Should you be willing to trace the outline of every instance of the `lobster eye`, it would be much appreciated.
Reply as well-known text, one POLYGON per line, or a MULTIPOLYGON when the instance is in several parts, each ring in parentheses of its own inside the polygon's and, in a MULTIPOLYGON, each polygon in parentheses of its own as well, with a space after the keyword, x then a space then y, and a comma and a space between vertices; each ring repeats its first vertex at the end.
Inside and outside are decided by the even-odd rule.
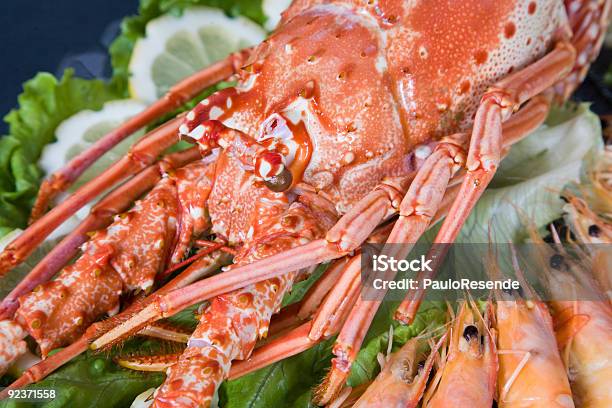
POLYGON ((271 190, 275 192, 283 192, 288 190, 291 185, 293 180, 291 172, 286 168, 284 168, 281 173, 276 176, 274 176, 265 181, 265 185, 271 190))
POLYGON ((467 342, 473 339, 478 338, 479 332, 477 327, 473 325, 469 325, 464 328, 463 336, 467 342))

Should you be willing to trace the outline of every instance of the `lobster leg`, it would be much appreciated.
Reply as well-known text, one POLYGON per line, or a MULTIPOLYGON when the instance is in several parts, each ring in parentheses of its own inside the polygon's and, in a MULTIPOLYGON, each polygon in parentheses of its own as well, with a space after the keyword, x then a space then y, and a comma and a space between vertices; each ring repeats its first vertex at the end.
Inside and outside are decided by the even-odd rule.
MULTIPOLYGON (((228 379, 235 379, 280 360, 293 356, 306 350, 324 339, 336 334, 347 317, 351 307, 355 304, 360 292, 359 255, 335 261, 330 267, 325 276, 316 282, 340 280, 332 287, 326 283, 313 288, 303 303, 285 308, 281 314, 289 313, 286 319, 277 314, 277 319, 272 320, 269 333, 273 332, 273 326, 285 332, 265 342, 260 341, 248 359, 239 361, 232 365, 228 379), (320 307, 313 321, 306 321, 314 312, 316 307, 320 307), (306 312, 302 319, 295 317, 297 310, 306 312), (290 320, 288 325, 278 320, 290 320), (304 321, 296 327, 295 322, 304 321), (313 328, 314 323, 319 328, 313 328), (286 325, 288 330, 284 330, 286 325)), ((167 368, 178 361, 178 355, 174 354, 153 359, 147 358, 135 358, 126 360, 121 364, 128 368, 160 371, 167 368)), ((374 242, 384 242, 390 231, 388 226, 382 226, 367 241, 374 242)))
POLYGON ((203 280, 161 296, 153 303, 120 326, 108 332, 92 343, 92 349, 101 348, 155 321, 173 314, 200 301, 265 280, 344 256, 359 247, 388 214, 395 211, 394 206, 399 205, 399 187, 393 187, 389 184, 383 184, 365 197, 337 222, 328 232, 324 238, 314 240, 307 244, 291 248, 252 263, 241 265, 225 273, 203 280))
MULTIPOLYGON (((310 300, 307 308, 310 312, 302 318, 298 317, 298 312, 302 307, 304 302, 299 303, 283 308, 281 312, 273 316, 270 323, 267 337, 258 341, 252 354, 247 360, 238 361, 232 365, 228 379, 233 379, 249 373, 267 365, 302 352, 318 342, 307 338, 312 324, 309 319, 322 302, 325 296, 332 287, 325 285, 327 289, 323 294, 321 289, 313 288, 309 291, 307 296, 310 300)), ((130 357, 119 360, 119 364, 129 369, 151 371, 163 371, 178 361, 180 354, 175 353, 153 357, 130 357)), ((342 272, 345 263, 344 258, 340 261, 336 261, 326 272, 324 276, 317 283, 324 279, 336 278, 340 275, 336 272, 342 272)), ((312 268, 308 275, 315 270, 312 268)), ((143 334, 144 328, 139 334, 143 334)))
MULTIPOLYGON (((230 370, 229 379, 234 379, 270 364, 295 355, 304 351, 323 340, 336 335, 347 318, 351 309, 359 297, 361 291, 360 256, 356 255, 345 260, 335 262, 335 270, 330 272, 340 272, 339 279, 336 285, 329 292, 321 304, 312 320, 306 322, 275 339, 256 349, 250 357, 246 360, 236 362, 230 370)), ((314 289, 312 293, 318 292, 314 289)))
POLYGON ((337 282, 341 277, 343 275, 348 258, 346 257, 332 262, 325 272, 325 274, 315 283, 311 289, 305 296, 301 303, 297 313, 298 319, 305 320, 313 316, 316 311, 320 306, 322 301, 327 295, 335 287, 337 282))
POLYGON ((178 108, 195 97, 206 88, 228 78, 237 72, 239 68, 248 57, 251 51, 246 50, 239 53, 233 54, 218 62, 181 81, 172 87, 166 95, 151 105, 141 113, 128 120, 122 125, 101 138, 90 148, 84 151, 75 157, 64 167, 48 177, 41 185, 31 216, 31 222, 38 220, 47 210, 52 200, 60 193, 64 191, 77 180, 80 175, 104 154, 128 136, 160 117, 178 108))
MULTIPOLYGON (((444 192, 452 176, 455 159, 460 157, 461 152, 452 144, 442 144, 426 160, 411 185, 400 206, 400 219, 396 222, 387 242, 398 244, 393 246, 385 245, 383 253, 391 255, 397 259, 404 259, 413 247, 407 243, 416 243, 418 239, 427 229, 443 198, 444 192)), ((377 300, 371 300, 360 297, 353 308, 334 345, 333 352, 336 357, 332 361, 332 367, 324 381, 318 388, 316 395, 316 402, 320 405, 326 404, 337 395, 348 377, 352 364, 356 357, 362 342, 378 308, 381 301, 377 300)), ((385 274, 382 279, 393 280, 395 273, 391 271, 385 274)))
MULTIPOLYGON (((317 311, 317 316, 321 315, 324 320, 330 316, 323 317, 320 307, 323 300, 330 297, 339 299, 344 296, 343 291, 338 291, 339 281, 346 273, 346 271, 349 267, 348 263, 352 262, 353 256, 349 256, 333 261, 324 274, 313 286, 310 291, 306 294, 296 314, 300 320, 305 320, 313 316, 317 311)), ((386 241, 391 231, 392 223, 389 223, 376 229, 368 239, 367 243, 382 243, 386 241)), ((334 308, 327 308, 331 311, 334 308)))
MULTIPOLYGON (((247 360, 238 361, 232 365, 228 377, 229 380, 236 379, 262 368, 279 361, 305 351, 319 342, 309 339, 308 334, 311 327, 311 322, 306 322, 289 331, 279 338, 272 340, 261 346, 256 348, 247 360)), ((164 371, 179 361, 180 355, 175 353, 161 356, 149 357, 132 357, 117 361, 122 366, 133 370, 148 371, 164 371)))
POLYGON ((306 322, 282 336, 255 350, 249 359, 236 362, 230 369, 228 379, 235 379, 273 363, 297 354, 306 350, 318 343, 307 336, 311 328, 311 322, 306 322))
MULTIPOLYGON (((332 262, 323 275, 306 294, 301 302, 283 309, 272 322, 270 329, 271 333, 281 332, 298 324, 312 318, 315 327, 308 336, 314 340, 327 337, 338 331, 339 327, 330 330, 345 320, 359 292, 359 269, 355 272, 355 266, 359 266, 359 254, 343 257, 332 262)), ((391 232, 392 223, 388 223, 376 229, 368 239, 367 243, 384 243, 391 232)))
MULTIPOLYGON (((494 175, 502 155, 502 121, 506 119, 523 103, 552 86, 574 66, 575 52, 571 44, 564 42, 559 42, 553 51, 535 63, 497 83, 484 97, 477 112, 467 160, 467 173, 457 197, 434 241, 434 245, 452 243, 458 235, 461 228, 479 198, 494 175)), ((413 321, 424 293, 422 286, 419 289, 409 293, 396 312, 396 318, 405 323, 413 321)), ((440 261, 448 248, 446 245, 438 245, 432 250, 438 253, 433 258, 440 261)), ((436 270, 435 266, 431 272, 420 272, 416 279, 432 278, 436 270)))
POLYGON ((312 322, 312 327, 307 336, 313 340, 319 340, 328 337, 337 333, 347 314, 351 309, 358 297, 361 291, 361 255, 359 254, 349 258, 343 269, 342 274, 334 287, 327 296, 315 315, 312 322))
POLYGON ((148 168, 109 194, 92 208, 90 214, 82 223, 47 254, 7 296, 0 305, 0 319, 11 319, 18 306, 18 298, 30 291, 38 285, 47 281, 53 276, 76 255, 80 246, 88 240, 90 232, 104 228, 112 221, 112 216, 126 210, 133 201, 150 189, 159 181, 163 173, 173 168, 178 168, 199 157, 198 149, 191 149, 171 154, 164 158, 157 164, 148 168))
POLYGON ((153 163, 164 150, 176 143, 178 127, 182 118, 177 118, 167 123, 144 136, 133 146, 128 154, 116 162, 99 176, 76 191, 76 192, 31 225, 18 237, 6 247, 0 255, 0 278, 10 269, 24 261, 43 240, 73 214, 101 193, 112 188, 128 177, 139 172, 153 163))
MULTIPOLYGON (((335 262, 338 266, 340 270, 338 276, 334 281, 333 287, 329 292, 321 304, 313 318, 312 327, 308 335, 311 340, 320 340, 336 334, 340 329, 359 297, 361 290, 361 253, 356 254, 348 257, 344 260, 335 262)), ((379 227, 369 238, 367 243, 384 243, 388 238, 391 231, 392 223, 379 227)))

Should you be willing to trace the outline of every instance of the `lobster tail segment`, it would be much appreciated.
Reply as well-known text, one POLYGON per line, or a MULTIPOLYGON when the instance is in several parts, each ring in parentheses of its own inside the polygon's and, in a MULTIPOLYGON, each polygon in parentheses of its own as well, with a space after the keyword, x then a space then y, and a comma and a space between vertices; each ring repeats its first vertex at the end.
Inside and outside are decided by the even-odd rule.
POLYGON ((88 256, 81 257, 72 265, 64 269, 56 280, 40 285, 32 292, 20 298, 20 306, 16 314, 16 320, 26 328, 39 345, 43 356, 47 355, 51 350, 76 340, 96 318, 106 313, 111 314, 118 309, 122 287, 121 277, 109 264, 110 252, 108 248, 98 248, 94 245, 89 245, 88 256))
POLYGON ((56 348, 76 340, 90 324, 105 314, 115 314, 119 309, 120 297, 123 292, 135 290, 149 290, 153 285, 156 274, 163 266, 166 256, 165 242, 174 237, 176 225, 176 203, 174 186, 168 181, 163 181, 130 211, 117 216, 113 224, 106 230, 95 233, 92 239, 82 247, 83 253, 75 263, 63 269, 57 279, 38 286, 34 291, 20 297, 20 306, 16 315, 17 319, 30 333, 40 346, 43 355, 56 348))
POLYGON ((149 292, 161 274, 174 259, 180 261, 190 246, 194 234, 199 234, 207 228, 207 218, 201 216, 209 187, 189 192, 185 186, 210 187, 205 164, 197 162, 169 174, 128 212, 116 216, 113 223, 105 230, 94 233, 91 240, 82 246, 82 254, 74 263, 63 269, 55 280, 39 285, 34 291, 20 297, 20 306, 16 313, 16 321, 30 333, 40 346, 43 357, 52 350, 77 340, 93 322, 105 315, 114 315, 119 309, 122 294, 137 291, 149 292))

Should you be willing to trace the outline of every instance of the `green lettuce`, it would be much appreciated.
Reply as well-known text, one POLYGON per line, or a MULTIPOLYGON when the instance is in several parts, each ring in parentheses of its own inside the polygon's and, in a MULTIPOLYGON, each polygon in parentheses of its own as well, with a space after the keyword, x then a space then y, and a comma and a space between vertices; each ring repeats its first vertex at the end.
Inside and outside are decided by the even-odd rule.
POLYGON ((0 237, 12 230, 26 225, 30 209, 37 193, 42 174, 37 162, 45 145, 55 140, 55 129, 63 120, 84 109, 100 109, 104 102, 118 97, 103 81, 74 78, 72 70, 67 70, 60 80, 48 73, 40 73, 24 84, 24 91, 18 98, 19 107, 11 111, 4 119, 9 124, 9 134, 0 138, 0 237))
POLYGON ((296 407, 311 407, 312 388, 322 380, 330 365, 331 355, 332 340, 327 340, 297 355, 273 364, 236 380, 225 382, 220 390, 220 406, 228 408, 240 408, 247 407, 252 408, 285 407, 289 408, 296 407))
POLYGON ((7 408, 42 407, 47 408, 72 407, 103 407, 108 408, 129 406, 136 396, 148 389, 159 385, 163 380, 163 373, 146 373, 124 369, 104 357, 106 356, 89 353, 76 358, 43 381, 28 387, 28 389, 40 389, 55 390, 56 394, 55 398, 43 401, 21 401, 17 399, 0 401, 0 407, 7 408))
POLYGON ((281 304, 281 307, 285 307, 300 301, 308 291, 321 276, 327 268, 328 264, 320 264, 308 278, 302 281, 295 283, 292 288, 290 292, 285 295, 281 304))
MULTIPOLYGON (((372 380, 380 371, 377 355, 386 352, 389 341, 389 327, 393 325, 393 346, 392 351, 396 351, 410 339, 424 332, 435 333, 446 321, 446 306, 438 302, 424 303, 411 325, 401 325, 393 319, 393 315, 398 305, 396 302, 385 301, 376 316, 373 324, 353 365, 347 382, 348 386, 355 387, 372 380), (385 322, 387 327, 383 330, 385 322)), ((437 334, 441 334, 438 330, 437 334)))

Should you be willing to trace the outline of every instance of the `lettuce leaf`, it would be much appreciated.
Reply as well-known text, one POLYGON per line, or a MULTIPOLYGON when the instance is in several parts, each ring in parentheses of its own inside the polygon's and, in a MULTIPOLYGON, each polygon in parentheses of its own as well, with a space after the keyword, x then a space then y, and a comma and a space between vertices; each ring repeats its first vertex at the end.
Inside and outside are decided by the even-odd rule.
POLYGON ((145 35, 146 24, 151 20, 165 14, 171 14, 180 15, 185 8, 196 5, 215 7, 222 9, 231 16, 242 15, 260 24, 264 23, 266 18, 261 7, 261 0, 141 0, 138 15, 124 19, 122 23, 122 33, 111 45, 110 52, 113 69, 112 87, 127 97, 128 93, 127 83, 129 75, 128 67, 134 46, 137 40, 145 35))
POLYGON ((311 407, 312 387, 321 381, 329 367, 332 355, 330 350, 334 342, 330 339, 319 344, 304 352, 297 355, 273 364, 241 378, 225 382, 220 390, 220 406, 227 408, 247 407, 252 408, 285 407, 290 408, 311 407))
POLYGON ((104 356, 89 353, 76 358, 43 381, 39 383, 28 387, 28 389, 42 389, 55 390, 56 394, 54 399, 43 401, 34 401, 5 400, 0 402, 0 408, 12 408, 41 407, 48 408, 71 407, 104 407, 108 408, 129 406, 136 396, 148 389, 159 385, 163 380, 163 373, 146 373, 125 369, 108 360, 104 356))
POLYGON ((302 281, 295 283, 292 288, 290 292, 286 294, 282 301, 281 306, 283 308, 300 301, 326 270, 329 264, 325 263, 318 266, 308 278, 302 281))
POLYGON ((105 101, 117 98, 116 94, 102 81, 74 78, 72 70, 67 70, 59 81, 50 73, 40 73, 24 84, 24 91, 18 98, 19 107, 11 111, 4 119, 9 124, 9 134, 0 138, 0 237, 12 230, 26 225, 30 209, 37 193, 42 173, 36 164, 45 145, 55 140, 55 128, 64 120, 83 109, 100 109, 105 101))

